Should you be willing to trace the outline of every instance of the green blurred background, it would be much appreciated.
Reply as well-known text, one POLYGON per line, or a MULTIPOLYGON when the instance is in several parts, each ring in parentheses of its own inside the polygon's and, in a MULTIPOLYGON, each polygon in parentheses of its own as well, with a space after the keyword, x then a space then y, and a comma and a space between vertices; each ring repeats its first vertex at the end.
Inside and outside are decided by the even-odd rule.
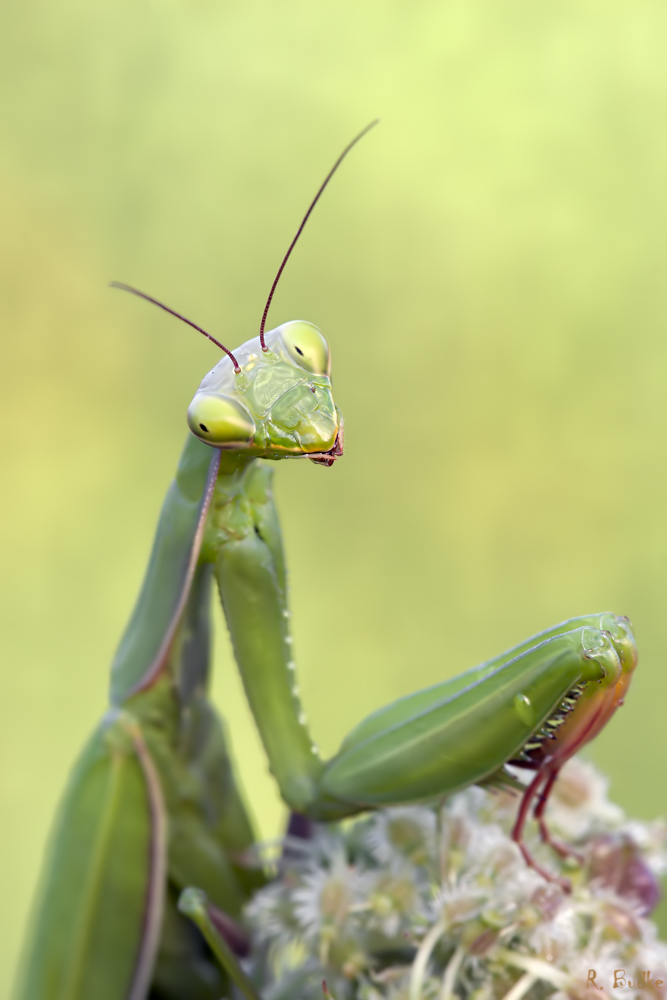
MULTIPOLYGON (((105 287, 110 278, 132 282, 181 310, 233 346, 255 334, 271 279, 309 199, 343 145, 376 114, 384 121, 354 152, 316 212, 276 296, 270 326, 297 316, 319 323, 333 347, 336 398, 346 417, 346 457, 332 471, 294 462, 278 468, 277 489, 287 548, 302 692, 315 736, 327 754, 358 719, 383 702, 458 671, 567 616, 607 608, 631 615, 638 635, 642 662, 627 705, 596 743, 592 755, 611 774, 615 798, 634 815, 651 818, 667 811, 664 765, 667 731, 664 613, 667 596, 667 129, 667 9, 661 0, 395 0, 388 2, 64 0, 3 5, 0 17, 0 245, 2 504, 0 715, 0 996, 7 995, 50 821, 71 763, 105 705, 108 666, 137 592, 161 502, 184 440, 186 407, 202 376, 218 359, 216 348, 157 310, 105 287)), ((214 696, 231 724, 236 758, 262 835, 275 834, 282 816, 219 623, 214 696)))

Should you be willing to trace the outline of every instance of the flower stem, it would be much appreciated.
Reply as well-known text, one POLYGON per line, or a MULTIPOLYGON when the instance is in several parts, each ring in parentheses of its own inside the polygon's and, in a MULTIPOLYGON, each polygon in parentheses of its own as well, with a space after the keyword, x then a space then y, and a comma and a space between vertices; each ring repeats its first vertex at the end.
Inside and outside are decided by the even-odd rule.
POLYGON ((537 976, 529 972, 525 972, 514 985, 504 996, 503 1000, 520 1000, 531 988, 538 980, 537 976))
POLYGON ((410 989, 409 996, 410 1000, 420 1000, 427 965, 434 948, 445 932, 446 926, 445 921, 441 920, 429 930, 425 936, 418 950, 412 965, 410 980, 410 989))
MULTIPOLYGON (((444 973, 439 1000, 450 1000, 456 980, 458 974, 466 955, 466 950, 460 944, 456 949, 447 966, 444 973)), ((518 1000, 518 998, 510 998, 510 1000, 518 1000)))

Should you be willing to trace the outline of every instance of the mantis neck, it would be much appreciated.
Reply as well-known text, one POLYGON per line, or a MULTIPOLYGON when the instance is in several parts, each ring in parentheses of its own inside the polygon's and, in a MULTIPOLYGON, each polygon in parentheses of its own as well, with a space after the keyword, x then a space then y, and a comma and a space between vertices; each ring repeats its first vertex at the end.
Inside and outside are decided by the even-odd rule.
POLYGON ((317 797, 317 785, 323 766, 308 731, 297 688, 290 631, 285 565, 279 524, 271 490, 273 475, 272 463, 223 451, 199 560, 213 563, 232 644, 249 702, 274 775, 286 802, 293 810, 304 812, 317 797))

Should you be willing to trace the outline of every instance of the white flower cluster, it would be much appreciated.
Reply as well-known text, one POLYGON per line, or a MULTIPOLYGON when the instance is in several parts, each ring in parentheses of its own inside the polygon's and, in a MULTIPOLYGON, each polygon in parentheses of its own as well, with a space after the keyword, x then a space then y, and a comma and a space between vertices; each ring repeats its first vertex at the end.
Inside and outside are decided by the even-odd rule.
POLYGON ((657 939, 655 927, 646 917, 658 899, 657 877, 667 866, 665 826, 626 822, 620 809, 607 801, 605 780, 592 766, 575 758, 566 765, 554 791, 546 817, 553 832, 576 846, 581 856, 562 858, 540 840, 529 823, 528 846, 542 866, 570 882, 570 890, 557 882, 548 882, 528 866, 510 836, 518 802, 516 796, 472 788, 432 806, 391 808, 340 826, 315 826, 307 839, 287 838, 276 879, 255 895, 247 914, 254 938, 253 976, 266 1000, 322 1000, 323 993, 339 1000, 541 1000, 628 1000, 635 997, 667 999, 667 945, 657 939))

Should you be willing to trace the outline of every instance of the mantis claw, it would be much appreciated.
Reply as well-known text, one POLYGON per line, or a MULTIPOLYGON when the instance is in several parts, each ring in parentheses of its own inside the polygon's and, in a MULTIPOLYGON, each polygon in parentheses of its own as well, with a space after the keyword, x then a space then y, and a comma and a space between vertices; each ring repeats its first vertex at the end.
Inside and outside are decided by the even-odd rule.
POLYGON ((570 894, 572 890, 571 882, 566 878, 551 873, 537 862, 525 844, 521 841, 515 840, 520 851, 528 867, 534 870, 548 882, 559 886, 565 893, 570 894))
POLYGON ((533 800, 537 798, 533 815, 538 822, 541 838, 546 843, 558 854, 562 857, 577 853, 552 837, 542 815, 558 774, 558 769, 551 771, 540 770, 525 789, 511 836, 521 852, 526 864, 551 883, 558 884, 566 892, 571 892, 571 883, 566 878, 552 874, 537 862, 523 841, 523 831, 533 800))
POLYGON ((547 826, 543 818, 538 820, 538 827, 542 841, 550 846, 554 852, 564 859, 571 857, 575 859, 579 865, 583 865, 585 861, 583 854, 552 835, 547 826))

